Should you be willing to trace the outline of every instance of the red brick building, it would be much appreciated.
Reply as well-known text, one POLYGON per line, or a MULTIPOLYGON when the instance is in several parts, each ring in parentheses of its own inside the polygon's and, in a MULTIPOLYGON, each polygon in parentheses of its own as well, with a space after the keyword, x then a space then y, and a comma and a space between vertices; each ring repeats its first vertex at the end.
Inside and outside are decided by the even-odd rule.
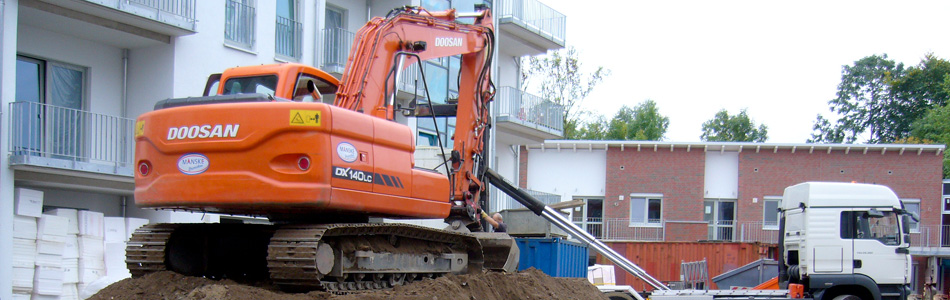
MULTIPOLYGON (((940 260, 923 258, 950 254, 950 248, 941 247, 941 236, 950 236, 943 228, 944 213, 950 214, 941 204, 945 200, 942 181, 943 146, 925 145, 774 144, 762 143, 691 143, 624 141, 548 141, 543 144, 524 147, 519 158, 521 184, 523 188, 560 195, 563 200, 585 200, 586 205, 573 211, 574 221, 606 241, 623 241, 694 242, 704 240, 775 243, 777 239, 777 208, 785 187, 808 181, 858 182, 886 185, 895 191, 909 210, 918 211, 922 221, 913 228, 912 250, 919 258, 914 265, 919 267, 936 266, 940 260)), ((919 280, 928 280, 930 268, 919 268, 919 280)))

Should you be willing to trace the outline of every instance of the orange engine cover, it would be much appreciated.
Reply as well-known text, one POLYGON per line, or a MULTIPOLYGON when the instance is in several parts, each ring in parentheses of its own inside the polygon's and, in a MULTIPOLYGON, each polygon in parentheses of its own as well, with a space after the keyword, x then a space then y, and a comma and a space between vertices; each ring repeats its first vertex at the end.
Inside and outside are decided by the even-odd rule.
POLYGON ((413 167, 414 144, 411 130, 404 125, 321 103, 279 102, 250 102, 198 105, 163 109, 143 114, 136 122, 135 175, 135 201, 138 206, 249 215, 298 215, 342 212, 378 216, 413 218, 445 218, 450 211, 448 178, 442 174, 413 167))

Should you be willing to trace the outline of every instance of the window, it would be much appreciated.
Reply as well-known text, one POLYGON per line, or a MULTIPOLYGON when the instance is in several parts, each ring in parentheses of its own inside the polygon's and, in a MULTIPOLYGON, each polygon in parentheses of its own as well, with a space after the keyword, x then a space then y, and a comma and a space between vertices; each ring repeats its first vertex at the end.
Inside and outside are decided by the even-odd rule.
POLYGON ((13 146, 18 154, 29 155, 49 155, 56 158, 71 159, 79 159, 85 154, 82 136, 85 115, 82 111, 84 107, 86 68, 53 61, 48 61, 17 55, 16 72, 16 101, 13 106, 14 120, 13 146))
POLYGON ((276 29, 275 40, 276 54, 281 57, 299 61, 301 57, 302 34, 303 28, 298 15, 298 4, 296 0, 277 0, 277 6, 276 29))
POLYGON ((261 93, 265 94, 274 95, 278 79, 277 75, 267 75, 265 76, 242 77, 230 78, 225 82, 224 89, 224 95, 261 93))
POLYGON ((900 244, 900 234, 897 213, 890 211, 881 211, 877 212, 873 211, 846 211, 841 213, 841 232, 840 234, 842 239, 853 239, 876 240, 884 244, 893 246, 900 244), (873 212, 881 215, 874 216, 873 212))
POLYGON ((662 195, 646 195, 630 194, 630 226, 659 226, 662 222, 662 195))
POLYGON ((255 31, 256 11, 255 0, 227 0, 225 12, 225 43, 250 50, 253 50, 255 43, 255 31))
POLYGON ((775 196, 765 196, 763 204, 763 229, 776 230, 778 229, 778 223, 780 215, 778 211, 781 201, 781 197, 775 196))
MULTIPOLYGON (((903 205, 904 205, 904 209, 910 212, 917 214, 918 217, 920 217, 920 199, 902 199, 903 205)), ((914 233, 920 233, 920 225, 918 221, 914 221, 911 219, 910 231, 914 233)))
POLYGON ((293 101, 304 102, 320 102, 332 104, 332 96, 336 91, 336 86, 311 74, 300 74, 295 85, 293 101), (315 95, 319 99, 314 99, 315 95))
POLYGON ((353 33, 346 30, 346 10, 327 5, 325 12, 324 31, 324 67, 328 70, 338 73, 342 73, 344 69, 354 37, 353 33))
POLYGON ((425 135, 431 135, 432 138, 430 144, 432 146, 439 146, 438 139, 434 139, 437 131, 439 133, 439 137, 442 141, 442 145, 446 148, 453 148, 453 141, 451 137, 454 135, 455 127, 455 117, 436 117, 434 123, 432 117, 419 117, 417 120, 417 134, 420 138, 417 142, 418 145, 425 145, 424 137, 429 138, 425 135))

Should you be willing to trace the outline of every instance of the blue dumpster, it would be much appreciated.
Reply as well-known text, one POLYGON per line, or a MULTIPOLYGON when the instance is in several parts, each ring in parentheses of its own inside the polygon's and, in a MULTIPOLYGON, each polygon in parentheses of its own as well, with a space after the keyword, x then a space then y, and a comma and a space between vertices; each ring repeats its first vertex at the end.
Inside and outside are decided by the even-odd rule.
POLYGON ((515 238, 518 247, 520 251, 520 260, 518 270, 521 271, 532 267, 539 270, 552 277, 563 277, 586 278, 587 274, 588 256, 588 250, 587 246, 578 242, 569 241, 559 237, 552 238, 515 238))

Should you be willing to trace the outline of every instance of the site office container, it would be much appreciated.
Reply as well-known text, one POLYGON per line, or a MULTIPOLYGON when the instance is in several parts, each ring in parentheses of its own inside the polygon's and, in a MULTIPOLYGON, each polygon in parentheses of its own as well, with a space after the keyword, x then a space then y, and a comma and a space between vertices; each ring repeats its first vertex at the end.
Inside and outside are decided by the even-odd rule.
MULTIPOLYGON (((777 254, 776 244, 745 243, 731 242, 604 242, 611 248, 621 255, 643 268, 646 272, 662 282, 669 282, 680 281, 681 262, 689 262, 707 260, 708 274, 711 278, 763 258, 775 259, 777 254)), ((632 275, 617 267, 616 280, 618 285, 629 285, 640 291, 650 291, 654 289, 632 275)), ((609 260, 598 254, 596 260, 598 264, 612 264, 609 260)), ((711 283, 710 288, 717 289, 716 283, 711 283)))
POLYGON ((559 237, 551 238, 515 238, 520 251, 520 260, 518 270, 521 271, 532 267, 539 270, 552 277, 562 277, 587 278, 587 268, 589 259, 587 246, 575 241, 569 241, 559 237))

